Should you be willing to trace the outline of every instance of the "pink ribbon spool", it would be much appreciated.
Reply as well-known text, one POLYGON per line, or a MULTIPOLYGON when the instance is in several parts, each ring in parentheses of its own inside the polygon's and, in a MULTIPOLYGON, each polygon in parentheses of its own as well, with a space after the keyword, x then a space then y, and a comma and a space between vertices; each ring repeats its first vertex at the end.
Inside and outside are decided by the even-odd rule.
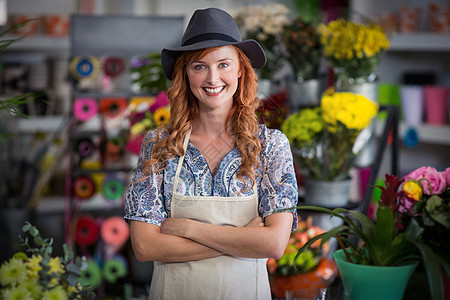
POLYGON ((92 98, 78 98, 80 99, 76 99, 73 106, 73 110, 75 118, 79 120, 84 122, 89 120, 95 116, 98 112, 98 104, 96 100, 92 98))
POLYGON ((110 217, 104 221, 101 227, 101 236, 104 242, 109 245, 119 247, 127 241, 129 237, 129 228, 128 224, 124 221, 122 217, 118 216, 113 216, 115 217, 110 217))

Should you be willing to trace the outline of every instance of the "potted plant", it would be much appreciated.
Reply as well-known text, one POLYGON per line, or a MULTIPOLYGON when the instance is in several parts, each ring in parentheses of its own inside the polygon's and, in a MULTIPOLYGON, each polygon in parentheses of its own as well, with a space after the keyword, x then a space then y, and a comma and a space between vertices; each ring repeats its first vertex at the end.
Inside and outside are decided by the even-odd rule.
POLYGON ((329 250, 329 246, 326 243, 322 245, 319 243, 312 244, 311 247, 303 252, 295 259, 298 251, 308 240, 324 232, 322 228, 313 225, 311 215, 305 220, 298 219, 298 228, 292 233, 284 254, 280 259, 275 259, 269 258, 267 264, 270 280, 271 290, 273 295, 278 298, 284 298, 286 291, 301 289, 306 287, 310 288, 314 287, 319 288, 327 287, 335 278, 337 274, 337 267, 334 261, 326 256, 329 250))
POLYGON ((361 131, 370 124, 378 109, 377 104, 371 101, 364 96, 346 92, 342 92, 323 96, 320 107, 306 108, 290 115, 288 119, 283 123, 281 129, 286 135, 290 142, 295 161, 303 176, 303 185, 305 192, 305 203, 329 206, 344 206, 348 201, 349 186, 351 181, 349 173, 356 155, 366 141, 364 136, 360 136, 361 131))
POLYGON ((292 67, 293 71, 293 78, 287 81, 287 88, 289 104, 291 111, 296 111, 303 105, 315 105, 319 104, 320 96, 325 88, 325 76, 320 73, 320 66, 322 54, 322 46, 320 40, 320 35, 315 26, 311 23, 304 21, 300 15, 295 18, 291 19, 289 23, 283 28, 283 42, 286 48, 286 59, 292 67))
POLYGON ((86 259, 83 257, 74 257, 67 244, 63 244, 64 256, 62 257, 52 256, 53 246, 52 248, 53 239, 44 239, 37 228, 26 222, 22 229, 25 236, 19 236, 21 246, 29 253, 28 255, 24 252, 17 252, 8 260, 3 262, 0 267, 0 285, 1 283, 0 295, 1 299, 94 299, 95 295, 90 287, 81 284, 81 274, 86 266, 86 259))
POLYGON ((283 56, 281 48, 282 35, 284 26, 288 23, 288 15, 289 10, 285 5, 277 3, 271 3, 265 6, 255 5, 245 6, 234 15, 234 17, 243 37, 247 39, 253 39, 259 42, 263 48, 267 58, 267 64, 260 70, 258 70, 259 80, 259 86, 261 98, 265 98, 271 94, 273 88, 270 86, 274 79, 275 74, 280 70, 283 64, 283 56))
POLYGON ((342 277, 343 283, 350 299, 401 299, 408 281, 418 263, 422 263, 427 275, 432 300, 440 300, 444 299, 441 269, 445 271, 445 276, 449 277, 450 271, 449 246, 448 237, 450 233, 450 167, 444 172, 438 172, 435 168, 425 167, 414 171, 401 180, 396 176, 386 174, 384 186, 377 186, 381 191, 375 222, 362 213, 339 208, 333 210, 316 206, 299 206, 298 209, 320 211, 343 220, 344 224, 333 228, 326 232, 310 239, 298 252, 297 257, 319 240, 323 243, 335 237, 342 248, 333 253, 342 277), (400 275, 393 275, 393 271, 403 273, 404 277, 402 282, 394 282, 400 275), (357 274, 357 278, 352 277, 357 274))
POLYGON ((321 41, 324 48, 324 55, 327 60, 333 69, 337 78, 336 88, 339 90, 345 90, 351 85, 367 83, 375 80, 375 74, 381 55, 385 49, 389 48, 389 40, 381 27, 377 25, 366 25, 339 18, 339 19, 331 21, 326 25, 321 23, 317 28, 321 35, 321 41))

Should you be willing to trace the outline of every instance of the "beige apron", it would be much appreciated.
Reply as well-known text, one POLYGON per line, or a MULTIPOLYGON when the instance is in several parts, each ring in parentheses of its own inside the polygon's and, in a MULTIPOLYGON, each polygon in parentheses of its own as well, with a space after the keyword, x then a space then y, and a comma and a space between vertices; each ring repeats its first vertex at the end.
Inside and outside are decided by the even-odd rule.
MULTIPOLYGON (((223 255, 218 257, 180 263, 174 263, 154 262, 154 269, 150 291, 149 299, 154 300, 167 299, 172 300, 176 299, 191 300, 238 300, 271 299, 270 289, 266 267, 266 259, 254 259, 234 257, 227 255, 223 255)), ((184 155, 179 160, 174 180, 171 208, 171 216, 194 219, 203 222, 217 225, 243 227, 258 215, 258 202, 256 184, 253 195, 244 197, 186 196, 176 193, 182 165, 184 160, 184 155)), ((190 131, 184 139, 184 149, 186 150, 190 135, 190 131)))

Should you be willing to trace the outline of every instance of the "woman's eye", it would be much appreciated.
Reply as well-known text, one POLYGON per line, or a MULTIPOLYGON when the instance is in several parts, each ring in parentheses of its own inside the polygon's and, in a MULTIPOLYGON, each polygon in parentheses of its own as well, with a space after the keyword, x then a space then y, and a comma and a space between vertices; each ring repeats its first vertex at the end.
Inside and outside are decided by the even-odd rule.
POLYGON ((195 65, 194 68, 195 70, 199 70, 204 69, 205 66, 203 65, 195 65))
POLYGON ((218 65, 222 68, 228 67, 230 65, 227 63, 220 63, 220 65, 218 65))

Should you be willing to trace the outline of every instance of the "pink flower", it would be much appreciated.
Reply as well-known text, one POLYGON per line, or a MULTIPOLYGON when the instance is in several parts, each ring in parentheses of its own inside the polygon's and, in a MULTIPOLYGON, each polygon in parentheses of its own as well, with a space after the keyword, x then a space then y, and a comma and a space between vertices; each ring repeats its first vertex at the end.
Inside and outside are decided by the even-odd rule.
POLYGON ((446 169, 444 173, 446 180, 447 187, 449 187, 450 185, 450 167, 446 168, 446 169))
POLYGON ((149 109, 153 114, 158 108, 168 106, 169 104, 169 100, 165 91, 161 91, 156 97, 155 101, 150 107, 149 109))
POLYGON ((435 168, 429 167, 421 167, 410 173, 405 177, 406 181, 412 179, 418 181, 422 184, 423 188, 423 193, 427 195, 436 194, 440 194, 446 190, 447 186, 446 178, 443 172, 438 172, 435 168), (421 180, 422 178, 427 180, 421 180), (431 188, 432 191, 430 191, 430 186, 431 188))

